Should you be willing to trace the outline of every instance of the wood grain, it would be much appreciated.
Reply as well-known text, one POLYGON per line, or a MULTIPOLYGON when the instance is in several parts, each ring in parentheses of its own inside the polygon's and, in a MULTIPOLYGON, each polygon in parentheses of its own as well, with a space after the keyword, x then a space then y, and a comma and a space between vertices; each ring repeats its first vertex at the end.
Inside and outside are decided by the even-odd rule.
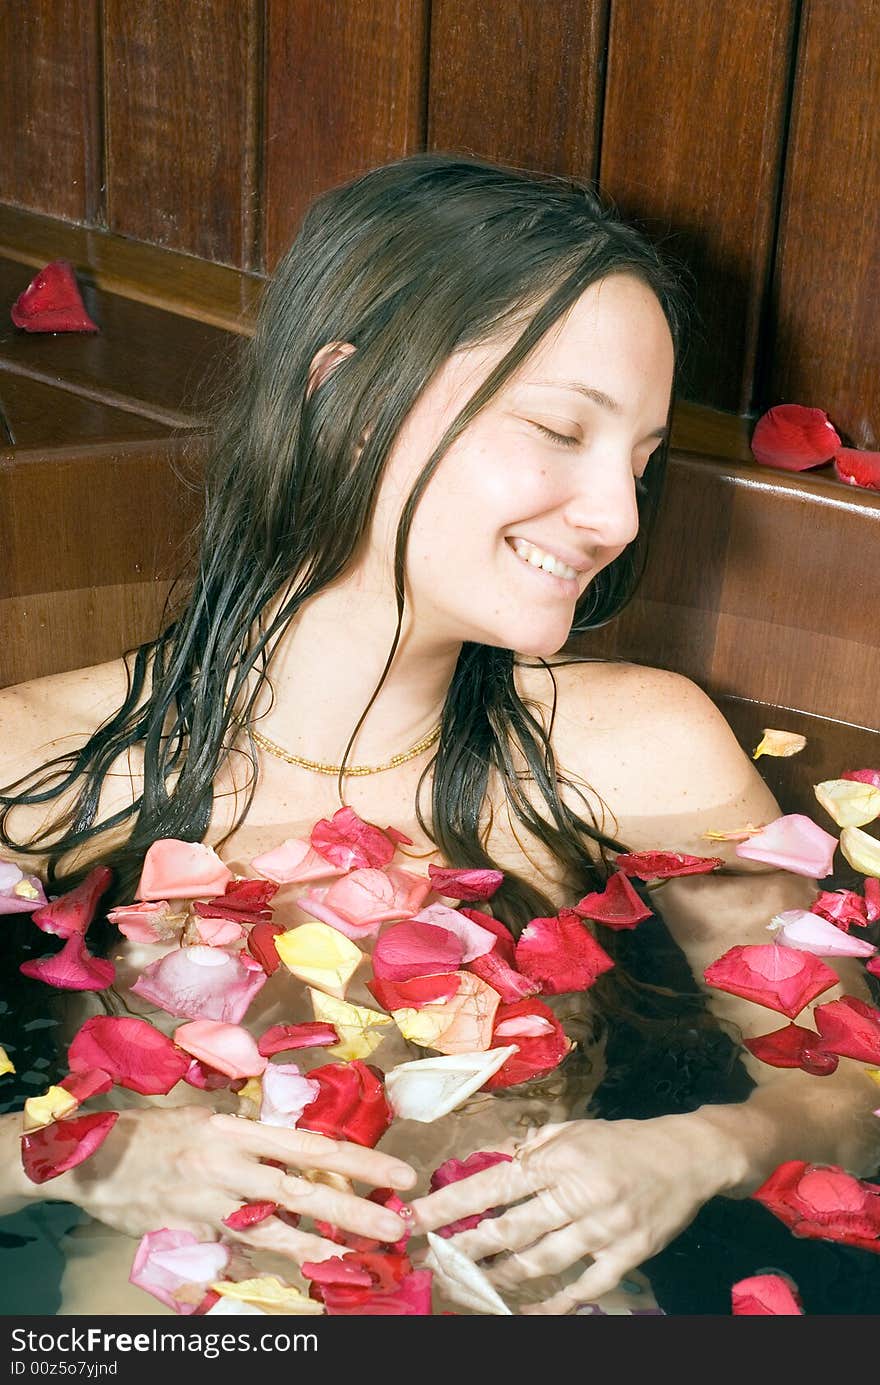
POLYGON ((877 203, 880 168, 880 0, 805 0, 803 13, 774 290, 774 315, 768 327, 763 405, 792 401, 824 409, 857 448, 880 449, 880 220, 877 203))
POLYGON ((177 0, 144 0, 136 6, 125 0, 105 0, 103 34, 105 77, 108 226, 116 232, 242 268, 253 268, 256 249, 255 209, 258 201, 258 107, 261 5, 255 0, 199 0, 199 4, 182 4, 177 0))
POLYGON ((612 7, 599 181, 625 215, 639 220, 691 269, 696 279, 697 326, 682 386, 685 397, 744 414, 751 406, 754 366, 772 244, 795 8, 793 0, 751 0, 733 5, 698 3, 688 0, 616 0, 612 7))
POLYGON ((95 221, 100 215, 100 93, 97 0, 64 0, 64 4, 43 0, 5 0, 0 7, 0 53, 3 59, 0 107, 0 200, 78 222, 95 221))
POLYGON ((434 0, 431 12, 430 88, 428 145, 432 149, 466 151, 501 163, 593 179, 597 170, 605 45, 610 0, 504 0, 434 0))
POLYGON ((271 270, 293 239, 308 205, 321 192, 375 166, 423 147, 426 68, 427 0, 344 0, 317 5, 310 0, 267 0, 267 39, 265 173, 266 267, 271 270))

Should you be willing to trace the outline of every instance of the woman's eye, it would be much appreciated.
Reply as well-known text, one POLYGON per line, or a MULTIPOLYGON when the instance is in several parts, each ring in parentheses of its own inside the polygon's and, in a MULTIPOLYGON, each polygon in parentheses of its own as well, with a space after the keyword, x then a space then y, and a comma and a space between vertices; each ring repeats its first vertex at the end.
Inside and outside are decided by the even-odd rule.
POLYGON ((532 421, 532 425, 542 434, 561 446, 570 447, 574 447, 579 445, 580 441, 579 437, 558 433, 537 422, 532 421))

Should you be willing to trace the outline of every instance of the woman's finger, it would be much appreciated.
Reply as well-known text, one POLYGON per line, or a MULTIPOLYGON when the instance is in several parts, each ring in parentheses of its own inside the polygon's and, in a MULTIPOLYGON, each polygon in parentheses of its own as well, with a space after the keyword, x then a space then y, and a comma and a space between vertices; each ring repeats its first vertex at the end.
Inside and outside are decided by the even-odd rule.
POLYGON ((412 1187, 417 1180, 417 1175, 410 1165, 389 1155, 349 1142, 334 1140, 314 1132, 274 1127, 240 1117, 216 1113, 208 1121, 209 1126, 234 1136, 239 1147, 258 1157, 276 1159, 298 1168, 318 1168, 338 1173, 378 1187, 390 1187, 404 1190, 412 1187))
POLYGON ((453 1239, 453 1244, 474 1261, 508 1250, 519 1250, 531 1244, 548 1233, 568 1225, 571 1218, 553 1202, 552 1198, 540 1191, 532 1197, 494 1218, 488 1216, 478 1227, 458 1233, 453 1239))
POLYGON ((593 1259, 604 1247, 591 1239, 589 1226, 582 1223, 570 1223, 544 1236, 536 1243, 521 1250, 515 1250, 485 1270, 493 1284, 499 1290, 515 1286, 523 1280, 561 1273, 589 1254, 593 1259))
POLYGON ((298 1266, 307 1261, 319 1261, 343 1254, 346 1248, 321 1237, 289 1226, 276 1217, 272 1216, 255 1226, 237 1231, 223 1227, 224 1240, 233 1240, 254 1249, 267 1251, 291 1258, 298 1266))
POLYGON ((293 1175, 287 1175, 266 1166, 253 1165, 249 1170, 248 1187, 240 1192, 249 1200, 272 1200, 289 1210, 316 1220, 324 1220, 343 1229, 385 1243, 394 1243, 405 1234, 408 1225, 396 1213, 356 1195, 293 1175))
POLYGON ((434 1230, 460 1218, 482 1212, 499 1205, 505 1205, 519 1200, 535 1190, 520 1164, 516 1160, 496 1164, 489 1168, 450 1184, 426 1196, 417 1199, 411 1204, 415 1229, 422 1231, 434 1230))
POLYGON ((617 1286, 626 1273, 638 1264, 638 1256, 629 1253, 625 1245, 616 1244, 613 1250, 597 1250, 591 1265, 578 1279, 553 1296, 537 1304, 525 1305, 519 1311, 524 1314, 543 1315, 564 1315, 575 1311, 579 1306, 594 1302, 617 1286))

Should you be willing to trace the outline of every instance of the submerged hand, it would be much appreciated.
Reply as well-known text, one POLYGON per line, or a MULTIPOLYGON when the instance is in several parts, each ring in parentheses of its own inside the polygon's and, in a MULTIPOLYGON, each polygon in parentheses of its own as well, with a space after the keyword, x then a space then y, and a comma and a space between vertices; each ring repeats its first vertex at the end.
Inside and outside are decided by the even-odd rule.
POLYGON ((311 1231, 294 1228, 273 1215, 247 1231, 232 1232, 221 1221, 245 1202, 272 1201, 289 1211, 388 1243, 404 1235, 405 1223, 395 1214, 346 1189, 308 1180, 301 1172, 316 1170, 378 1186, 406 1189, 416 1181, 410 1166, 381 1152, 311 1132, 274 1127, 194 1106, 124 1110, 106 1141, 87 1161, 45 1185, 46 1195, 74 1202, 95 1218, 133 1237, 166 1227, 190 1230, 203 1240, 233 1239, 255 1248, 279 1252, 298 1262, 340 1254, 340 1247, 311 1231), (270 1159, 281 1162, 284 1170, 259 1161, 270 1159))
POLYGON ((589 1267, 571 1286, 520 1311, 561 1315, 612 1290, 626 1273, 656 1253, 690 1222, 702 1204, 729 1184, 717 1133, 696 1114, 644 1120, 582 1120, 547 1126, 520 1146, 513 1163, 501 1163, 413 1202, 414 1228, 427 1231, 490 1208, 509 1205, 503 1213, 453 1237, 453 1243, 474 1261, 508 1252, 483 1269, 500 1293, 524 1280, 561 1273, 583 1258, 591 1260, 589 1267))

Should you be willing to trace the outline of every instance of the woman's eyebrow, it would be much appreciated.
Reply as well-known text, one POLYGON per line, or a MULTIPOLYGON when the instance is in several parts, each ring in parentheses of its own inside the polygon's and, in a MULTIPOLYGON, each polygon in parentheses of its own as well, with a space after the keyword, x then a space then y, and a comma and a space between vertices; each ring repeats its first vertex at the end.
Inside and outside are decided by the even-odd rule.
MULTIPOLYGON (((579 381, 555 380, 532 380, 526 383, 538 386, 542 386, 572 390, 581 394, 609 412, 616 415, 621 415, 624 411, 621 405, 604 391, 579 381)), ((668 429, 664 426, 656 429, 647 434, 645 438, 656 438, 661 440, 666 438, 668 429)))

